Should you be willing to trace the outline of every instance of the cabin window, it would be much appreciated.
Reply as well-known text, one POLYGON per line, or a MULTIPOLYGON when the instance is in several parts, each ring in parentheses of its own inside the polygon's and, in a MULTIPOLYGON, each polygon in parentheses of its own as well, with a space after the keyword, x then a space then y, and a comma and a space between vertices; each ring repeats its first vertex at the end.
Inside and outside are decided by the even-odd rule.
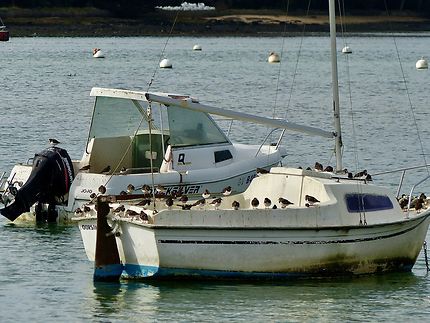
POLYGON ((233 157, 230 151, 231 150, 222 150, 220 151, 215 151, 214 154, 215 159, 215 163, 217 163, 230 159, 234 158, 233 157))
POLYGON ((377 211, 391 209, 394 207, 389 197, 384 195, 365 194, 353 193, 350 194, 346 194, 345 197, 346 202, 348 211, 352 213, 363 212, 377 211))
POLYGON ((206 113, 189 110, 174 106, 168 106, 168 114, 170 134, 170 144, 175 147, 197 145, 203 145, 225 143, 229 142, 225 135, 210 116, 206 113))

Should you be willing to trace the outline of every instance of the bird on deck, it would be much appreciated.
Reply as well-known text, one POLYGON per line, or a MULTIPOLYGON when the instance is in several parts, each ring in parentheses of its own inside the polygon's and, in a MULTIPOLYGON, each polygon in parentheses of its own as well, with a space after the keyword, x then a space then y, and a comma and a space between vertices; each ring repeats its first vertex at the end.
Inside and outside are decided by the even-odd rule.
POLYGON ((75 216, 81 216, 83 212, 80 208, 77 208, 74 212, 75 216))
POLYGON ((326 172, 333 172, 334 170, 335 169, 331 166, 329 165, 325 167, 324 170, 326 172))
POLYGON ((410 208, 413 209, 417 210, 417 211, 423 208, 424 203, 424 199, 420 196, 413 199, 410 204, 410 208))
POLYGON ((125 209, 124 205, 120 205, 120 206, 114 209, 113 212, 116 213, 124 212, 125 210, 125 209))
POLYGON ((271 172, 263 168, 257 168, 256 170, 257 176, 259 176, 270 173, 271 172))
POLYGON ((165 201, 165 203, 166 207, 170 210, 172 208, 173 204, 173 199, 172 197, 168 197, 165 201))
POLYGON ((271 201, 270 199, 266 197, 264 200, 264 204, 265 208, 269 208, 270 207, 272 202, 271 201))
POLYGON ((315 203, 319 203, 320 201, 314 197, 310 195, 305 195, 305 201, 308 203, 304 204, 308 207, 314 205, 315 203))
POLYGON ((206 199, 210 197, 210 193, 209 190, 205 189, 205 190, 202 195, 203 199, 206 199))
POLYGON ((222 194, 225 196, 227 196, 231 194, 232 192, 232 187, 230 186, 225 187, 222 191, 222 194))
POLYGON ((321 163, 317 162, 316 162, 314 166, 314 169, 317 171, 323 171, 323 165, 321 163))
POLYGON ((125 215, 129 217, 134 217, 139 215, 141 214, 131 209, 127 209, 129 210, 126 210, 125 215))
POLYGON ((80 168, 79 171, 86 171, 90 170, 91 167, 89 163, 88 165, 86 165, 80 168))
POLYGON ((281 209, 282 207, 283 209, 287 207, 289 205, 295 204, 286 199, 282 197, 281 196, 278 200, 278 201, 281 205, 281 209))
POLYGON ((259 206, 259 200, 257 198, 253 198, 251 202, 251 206, 255 209, 259 206))
POLYGON ((205 198, 201 198, 203 199, 200 199, 193 204, 193 206, 200 206, 198 207, 202 208, 204 207, 206 203, 206 199, 205 198))
POLYGON ((221 197, 217 198, 216 198, 209 204, 213 205, 216 210, 218 210, 219 206, 221 205, 222 199, 221 197))
POLYGON ((60 140, 59 142, 58 140, 54 138, 51 138, 48 140, 50 145, 53 147, 54 147, 59 144, 60 144, 60 140))
POLYGON ((149 185, 145 184, 146 185, 143 185, 141 189, 144 195, 145 194, 149 194, 151 191, 151 189, 149 185))
POLYGON ((145 221, 149 221, 149 217, 148 216, 145 212, 141 211, 140 214, 140 220, 145 221))
POLYGON ((130 184, 128 184, 127 188, 127 192, 128 194, 132 194, 135 190, 135 189, 134 185, 130 184))
POLYGON ((89 206, 85 205, 83 209, 83 212, 87 213, 91 211, 91 208, 89 206))
POLYGON ((100 185, 98 189, 99 193, 101 194, 105 194, 106 192, 106 187, 104 185, 100 185))
POLYGON ((188 201, 188 197, 186 195, 182 195, 179 200, 181 203, 186 204, 188 201))
POLYGON ((367 170, 362 170, 364 171, 359 172, 354 175, 354 178, 358 178, 363 177, 368 175, 367 170))
POLYGON ((111 169, 110 165, 107 166, 100 171, 101 174, 107 174, 109 173, 111 169))
POLYGON ((234 210, 238 210, 240 206, 240 203, 237 201, 233 201, 232 203, 232 207, 234 210))
POLYGON ((156 193, 160 194, 164 194, 166 191, 166 190, 163 186, 159 185, 156 187, 156 193))
POLYGON ((272 208, 273 209, 277 209, 277 205, 275 203, 272 208))
POLYGON ((178 204, 177 206, 181 207, 183 211, 184 210, 189 210, 194 206, 196 205, 193 204, 178 204))
POLYGON ((149 205, 151 204, 151 200, 149 199, 144 199, 142 200, 135 205, 140 206, 144 206, 149 205))
POLYGON ((90 199, 92 199, 92 200, 96 198, 97 196, 97 194, 93 192, 93 193, 90 194, 90 199))
POLYGON ((127 168, 126 167, 122 167, 120 170, 120 174, 125 174, 127 172, 127 168))

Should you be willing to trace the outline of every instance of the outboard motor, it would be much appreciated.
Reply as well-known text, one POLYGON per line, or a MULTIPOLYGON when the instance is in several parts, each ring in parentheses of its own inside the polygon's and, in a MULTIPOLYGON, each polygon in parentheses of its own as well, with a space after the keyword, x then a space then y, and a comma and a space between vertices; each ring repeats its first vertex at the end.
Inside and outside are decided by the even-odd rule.
POLYGON ((0 210, 1 214, 10 220, 13 221, 23 213, 29 211, 31 206, 37 202, 36 209, 36 220, 41 221, 56 222, 57 214, 55 207, 58 198, 62 198, 69 190, 74 177, 74 172, 72 162, 66 150, 58 147, 50 147, 35 155, 31 173, 28 179, 25 183, 16 193, 14 201, 11 204, 0 210), (46 216, 42 214, 42 203, 48 203, 48 211, 46 216))

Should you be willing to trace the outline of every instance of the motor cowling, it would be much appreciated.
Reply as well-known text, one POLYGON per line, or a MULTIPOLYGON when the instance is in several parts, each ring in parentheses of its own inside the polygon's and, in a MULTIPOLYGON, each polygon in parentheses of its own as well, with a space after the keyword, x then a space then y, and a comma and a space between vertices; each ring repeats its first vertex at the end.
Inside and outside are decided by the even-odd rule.
POLYGON ((47 203, 52 207, 62 198, 68 193, 71 184, 74 178, 73 164, 66 150, 58 147, 50 147, 35 155, 33 162, 31 174, 25 183, 17 192, 14 200, 11 204, 0 210, 1 214, 10 220, 13 221, 23 213, 28 212, 34 203, 38 202, 38 204, 47 203))

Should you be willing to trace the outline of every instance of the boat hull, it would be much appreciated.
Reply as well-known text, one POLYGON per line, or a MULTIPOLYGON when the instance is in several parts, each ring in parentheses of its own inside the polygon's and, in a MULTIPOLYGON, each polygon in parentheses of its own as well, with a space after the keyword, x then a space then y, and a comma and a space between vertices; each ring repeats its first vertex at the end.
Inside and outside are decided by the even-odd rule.
MULTIPOLYGON (((307 276, 315 277, 374 273, 396 271, 411 271, 423 244, 430 221, 429 215, 425 214, 415 218, 384 225, 320 228, 225 228, 157 227, 126 220, 120 220, 120 235, 117 239, 119 253, 123 267, 122 278, 140 279, 185 278, 270 279, 307 276)), ((80 227, 88 256, 88 250, 94 250, 95 238, 95 230, 83 230, 81 222, 80 227)), ((91 220, 87 220, 86 225, 90 224, 91 220)))

